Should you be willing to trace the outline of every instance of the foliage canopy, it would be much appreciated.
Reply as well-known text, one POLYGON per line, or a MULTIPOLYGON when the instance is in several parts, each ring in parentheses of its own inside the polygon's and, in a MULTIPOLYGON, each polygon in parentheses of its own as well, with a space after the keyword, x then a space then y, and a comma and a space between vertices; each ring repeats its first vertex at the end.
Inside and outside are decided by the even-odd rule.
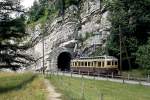
POLYGON ((24 40, 27 35, 28 35, 25 31, 25 19, 23 13, 23 11, 20 6, 19 1, 15 0, 14 1, 8 0, 2 0, 0 3, 1 4, 0 9, 0 68, 4 68, 3 67, 7 68, 11 68, 15 70, 20 67, 23 66, 25 66, 28 62, 33 61, 32 57, 28 56, 30 55, 25 54, 25 50, 29 48, 30 44, 25 41, 24 40), (14 17, 11 15, 15 13, 21 15, 19 16, 14 17))
MULTIPOLYGON (((137 66, 138 63, 135 63, 135 59, 143 59, 135 55, 135 53, 140 53, 136 51, 139 49, 137 48, 141 48, 141 45, 145 44, 147 41, 149 36, 150 28, 150 12, 149 14, 150 6, 150 0, 110 0, 112 1, 106 4, 108 4, 108 8, 110 12, 110 16, 109 19, 111 22, 112 23, 110 40, 107 46, 108 46, 109 50, 109 53, 119 58, 120 53, 119 46, 119 38, 120 32, 122 35, 122 52, 124 68, 127 67, 128 64, 127 64, 130 59, 132 66, 137 66), (128 54, 128 58, 127 56, 128 54)), ((143 51, 144 53, 144 48, 143 51)))

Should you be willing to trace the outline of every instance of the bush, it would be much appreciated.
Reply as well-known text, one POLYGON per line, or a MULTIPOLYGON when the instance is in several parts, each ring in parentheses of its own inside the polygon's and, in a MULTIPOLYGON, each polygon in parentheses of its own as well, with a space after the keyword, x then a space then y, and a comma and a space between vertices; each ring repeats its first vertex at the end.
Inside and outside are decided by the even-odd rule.
POLYGON ((141 67, 145 69, 149 69, 150 71, 150 63, 149 59, 150 55, 150 39, 149 39, 146 45, 143 45, 139 47, 136 53, 136 63, 140 65, 141 67))

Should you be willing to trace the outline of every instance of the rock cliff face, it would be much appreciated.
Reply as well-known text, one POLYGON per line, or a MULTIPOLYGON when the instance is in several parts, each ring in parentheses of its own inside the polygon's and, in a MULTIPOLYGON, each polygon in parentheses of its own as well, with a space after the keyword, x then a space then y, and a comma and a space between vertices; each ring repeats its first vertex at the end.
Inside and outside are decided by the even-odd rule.
MULTIPOLYGON (((57 70, 58 67, 62 62, 58 60, 60 56, 64 53, 63 57, 64 56, 70 57, 70 58, 74 56, 74 52, 78 51, 79 53, 80 51, 80 55, 85 55, 87 56, 92 53, 91 48, 94 46, 102 47, 105 46, 106 41, 107 37, 109 34, 110 23, 107 18, 110 12, 104 11, 104 6, 100 7, 100 0, 82 0, 81 8, 79 10, 76 5, 72 5, 65 10, 64 18, 60 17, 55 17, 53 21, 47 20, 46 24, 46 31, 49 35, 45 37, 44 38, 44 53, 45 57, 44 58, 44 63, 48 70, 49 69, 57 70), (79 29, 79 25, 81 26, 79 29)), ((27 52, 33 55, 37 61, 32 67, 34 69, 38 69, 42 67, 43 65, 43 41, 40 35, 39 35, 42 31, 43 29, 41 24, 40 23, 34 26, 36 27, 32 28, 32 30, 29 26, 28 31, 31 35, 32 40, 34 40, 38 37, 37 41, 38 40, 33 47, 28 50, 27 52)))

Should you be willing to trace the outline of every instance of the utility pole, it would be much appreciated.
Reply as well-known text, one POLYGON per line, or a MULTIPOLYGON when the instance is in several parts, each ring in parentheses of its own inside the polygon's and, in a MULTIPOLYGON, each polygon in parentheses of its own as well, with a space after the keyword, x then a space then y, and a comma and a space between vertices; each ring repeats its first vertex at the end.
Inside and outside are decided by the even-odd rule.
POLYGON ((43 71, 42 69, 43 73, 44 75, 45 73, 45 68, 46 70, 45 63, 45 59, 44 61, 45 57, 45 47, 44 34, 47 33, 47 28, 48 28, 45 24, 45 27, 43 31, 42 38, 42 44, 43 50, 42 48, 43 52, 43 69, 42 67, 43 71))
POLYGON ((122 39, 123 43, 123 47, 124 47, 127 59, 128 60, 129 70, 132 70, 130 59, 128 53, 125 43, 124 39, 122 39))
MULTIPOLYGON (((46 68, 45 65, 45 47, 44 36, 46 32, 47 34, 47 25, 45 23, 45 27, 44 25, 43 30, 44 28, 42 36, 42 41, 43 53, 43 69, 42 67, 43 71, 42 69, 44 75, 45 73, 46 68)), ((46 0, 44 5, 47 6, 48 0, 46 0)))
POLYGON ((122 74, 122 35, 120 25, 119 26, 119 36, 120 48, 120 74, 122 74))
POLYGON ((43 31, 42 38, 42 42, 43 46, 42 44, 43 50, 43 71, 42 69, 43 73, 44 74, 45 74, 45 70, 44 65, 45 62, 44 61, 45 56, 44 53, 44 32, 46 31, 43 31))

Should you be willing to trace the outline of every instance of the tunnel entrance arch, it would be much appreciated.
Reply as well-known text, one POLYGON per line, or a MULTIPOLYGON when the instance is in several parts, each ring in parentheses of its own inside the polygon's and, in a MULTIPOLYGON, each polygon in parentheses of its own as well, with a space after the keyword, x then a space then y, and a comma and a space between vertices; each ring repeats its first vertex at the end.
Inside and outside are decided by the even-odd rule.
POLYGON ((71 58, 71 54, 68 52, 63 52, 61 53, 60 53, 57 59, 57 66, 59 70, 64 71, 69 71, 70 69, 71 58))

